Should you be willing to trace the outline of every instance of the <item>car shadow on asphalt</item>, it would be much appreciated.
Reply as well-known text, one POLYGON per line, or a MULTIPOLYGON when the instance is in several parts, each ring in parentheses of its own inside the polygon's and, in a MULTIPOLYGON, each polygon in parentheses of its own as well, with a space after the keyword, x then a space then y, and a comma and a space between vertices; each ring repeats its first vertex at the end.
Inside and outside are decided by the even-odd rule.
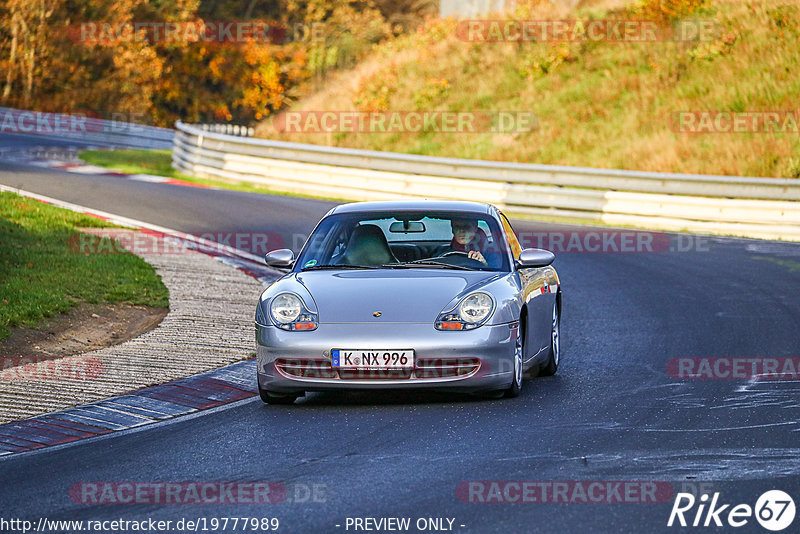
POLYGON ((487 401, 488 397, 461 393, 392 390, 382 390, 378 391, 344 391, 307 393, 305 397, 298 399, 295 404, 299 406, 362 405, 392 405, 415 404, 443 404, 483 402, 487 401))
POLYGON ((515 399, 508 399, 501 396, 487 393, 478 393, 472 394, 457 392, 406 390, 343 391, 309 392, 295 402, 294 407, 362 406, 395 405, 420 405, 492 403, 501 402, 507 403, 526 399, 531 400, 538 397, 541 401, 548 396, 547 390, 552 392, 552 388, 561 389, 561 381, 558 376, 545 378, 525 379, 525 385, 519 397, 515 399))

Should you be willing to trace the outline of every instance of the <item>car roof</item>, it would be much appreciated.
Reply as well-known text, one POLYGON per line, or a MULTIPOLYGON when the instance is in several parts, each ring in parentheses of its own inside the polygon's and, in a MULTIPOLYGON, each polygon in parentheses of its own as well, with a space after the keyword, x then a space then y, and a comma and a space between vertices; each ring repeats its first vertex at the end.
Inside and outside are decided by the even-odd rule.
POLYGON ((417 210, 436 211, 451 211, 481 214, 491 214, 491 205, 486 203, 465 201, 415 199, 403 200, 379 201, 354 202, 340 205, 332 209, 329 214, 368 212, 373 211, 413 211, 417 210))

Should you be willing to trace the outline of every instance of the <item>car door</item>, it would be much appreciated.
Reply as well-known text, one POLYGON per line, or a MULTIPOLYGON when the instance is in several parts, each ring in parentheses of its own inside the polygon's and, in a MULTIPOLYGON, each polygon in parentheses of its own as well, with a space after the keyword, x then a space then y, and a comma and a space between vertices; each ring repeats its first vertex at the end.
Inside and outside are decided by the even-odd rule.
MULTIPOLYGON (((550 337, 553 295, 549 293, 548 283, 550 267, 543 268, 530 268, 516 269, 520 279, 523 300, 527 304, 528 315, 526 328, 525 353, 526 361, 534 357, 541 351, 549 347, 550 337)), ((499 211, 504 231, 515 260, 517 260, 521 251, 521 246, 511 225, 507 218, 503 213, 499 211)))

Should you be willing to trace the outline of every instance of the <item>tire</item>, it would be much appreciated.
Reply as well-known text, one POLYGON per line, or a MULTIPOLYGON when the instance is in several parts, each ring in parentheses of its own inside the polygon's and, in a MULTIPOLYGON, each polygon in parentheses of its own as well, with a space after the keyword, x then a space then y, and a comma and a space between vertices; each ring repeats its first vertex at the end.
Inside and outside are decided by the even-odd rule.
POLYGON ((513 374, 511 386, 503 393, 506 398, 513 398, 519 396, 522 388, 524 359, 524 325, 525 315, 520 318, 516 339, 513 366, 513 374))
POLYGON ((540 376, 552 376, 556 374, 560 361, 561 356, 560 343, 560 311, 557 299, 553 309, 553 315, 551 331, 551 335, 550 352, 547 363, 540 368, 540 376))
POLYGON ((267 404, 276 405, 292 405, 301 394, 288 394, 282 395, 269 392, 259 387, 259 394, 262 401, 267 404))

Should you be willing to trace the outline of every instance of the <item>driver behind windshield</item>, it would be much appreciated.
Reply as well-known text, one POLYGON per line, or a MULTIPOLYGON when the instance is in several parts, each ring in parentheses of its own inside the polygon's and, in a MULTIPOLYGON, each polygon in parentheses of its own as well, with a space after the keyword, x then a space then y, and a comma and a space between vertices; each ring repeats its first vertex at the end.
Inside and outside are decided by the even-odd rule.
POLYGON ((486 265, 487 262, 483 255, 486 245, 486 236, 484 232, 478 228, 478 220, 470 218, 455 218, 451 220, 451 228, 453 233, 453 237, 448 249, 443 250, 443 254, 450 252, 459 252, 466 253, 469 258, 479 261, 486 265))

